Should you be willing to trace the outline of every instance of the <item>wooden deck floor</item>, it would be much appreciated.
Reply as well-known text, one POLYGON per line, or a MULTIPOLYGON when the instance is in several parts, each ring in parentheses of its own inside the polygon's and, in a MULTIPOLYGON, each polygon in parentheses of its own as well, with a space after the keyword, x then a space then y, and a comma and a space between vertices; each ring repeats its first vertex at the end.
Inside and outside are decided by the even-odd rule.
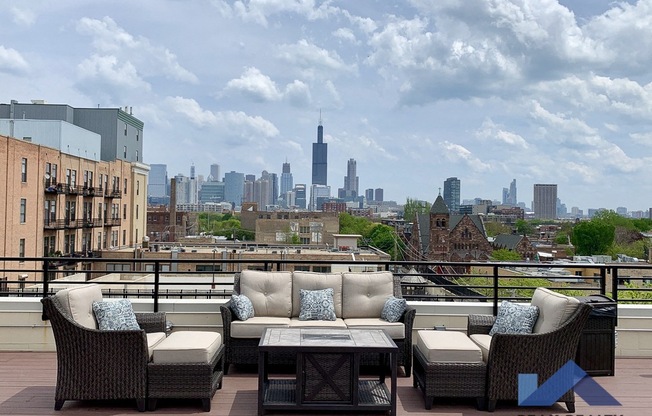
MULTIPOLYGON (((53 411, 56 376, 56 353, 14 352, 0 352, 0 415, 14 416, 27 415, 99 415, 113 416, 138 414, 134 401, 79 402, 67 401, 60 412, 53 411)), ((607 415, 642 416, 652 414, 652 359, 616 359, 616 376, 593 378, 623 405, 621 406, 597 407, 588 406, 578 395, 576 406, 576 415, 607 415)), ((251 416, 257 413, 257 374, 235 369, 224 379, 223 388, 213 397, 211 413, 202 413, 200 401, 161 401, 155 413, 169 415, 187 415, 191 414, 210 415, 251 416)), ((473 400, 448 400, 436 402, 431 410, 425 410, 420 390, 413 388, 411 378, 399 377, 398 390, 398 415, 427 415, 432 416, 471 415, 488 415, 487 411, 475 411, 473 400)), ((549 408, 524 408, 512 403, 498 403, 495 415, 545 415, 566 414, 565 407, 558 404, 549 408)), ((276 412, 271 414, 281 415, 285 413, 276 412)), ((300 412, 289 413, 296 416, 300 412)))

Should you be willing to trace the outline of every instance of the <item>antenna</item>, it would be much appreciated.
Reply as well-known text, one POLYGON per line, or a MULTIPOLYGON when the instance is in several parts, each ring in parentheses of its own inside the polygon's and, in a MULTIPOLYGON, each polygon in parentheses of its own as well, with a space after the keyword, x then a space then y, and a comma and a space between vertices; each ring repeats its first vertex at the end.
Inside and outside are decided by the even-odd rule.
POLYGON ((319 113, 319 125, 322 125, 322 113, 320 108, 319 113))

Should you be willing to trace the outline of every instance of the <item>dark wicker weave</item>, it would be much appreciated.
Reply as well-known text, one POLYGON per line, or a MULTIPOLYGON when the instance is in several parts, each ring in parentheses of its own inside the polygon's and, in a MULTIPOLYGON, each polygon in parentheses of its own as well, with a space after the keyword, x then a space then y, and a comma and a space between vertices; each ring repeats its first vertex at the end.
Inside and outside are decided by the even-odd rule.
POLYGON ((149 358, 147 345, 146 332, 165 332, 165 313, 155 313, 135 314, 142 330, 116 331, 101 331, 87 328, 77 324, 60 305, 57 297, 48 297, 41 300, 44 306, 45 313, 51 323, 57 351, 57 380, 55 394, 55 410, 60 410, 66 400, 136 399, 139 411, 145 411, 145 404, 147 389, 147 365, 149 358))
MULTIPOLYGON (((258 345, 261 338, 233 338, 230 333, 231 323, 236 318, 231 308, 231 300, 220 307, 223 324, 223 332, 225 347, 225 374, 228 374, 229 365, 258 365, 258 345)), ((393 339, 399 349, 398 356, 398 366, 403 366, 406 377, 410 377, 412 365, 412 331, 416 310, 409 305, 399 321, 403 323, 405 328, 405 339, 393 339)), ((270 354, 269 360, 270 364, 291 365, 295 363, 296 355, 292 353, 280 353, 270 354)), ((361 358, 361 365, 378 365, 378 356, 374 354, 363 354, 361 358)), ((403 297, 399 277, 394 276, 394 296, 403 297)), ((240 293, 239 274, 235 274, 234 283, 234 293, 240 293)))
POLYGON ((485 385, 486 366, 483 362, 475 363, 455 363, 451 362, 433 363, 428 361, 416 345, 413 348, 414 360, 413 387, 420 387, 423 392, 426 410, 431 408, 435 398, 466 397, 476 398, 476 405, 479 410, 484 407, 485 385))
POLYGON ((193 399, 202 399, 202 409, 207 412, 211 410, 211 400, 217 390, 221 388, 224 372, 224 348, 222 344, 209 363, 148 363, 148 410, 156 410, 157 399, 166 398, 193 399))
MULTIPOLYGON (((493 334, 487 362, 487 379, 486 396, 488 400, 488 411, 494 411, 497 400, 518 400, 518 374, 538 374, 539 384, 546 380, 550 377, 569 361, 575 358, 581 334, 592 309, 586 304, 580 304, 576 312, 559 328, 548 333, 530 334, 493 334)), ((481 333, 488 334, 494 321, 493 317, 478 315, 469 315, 467 331, 469 335, 481 333)), ((565 403, 570 414, 575 412, 575 397, 572 389, 557 400, 565 403)))

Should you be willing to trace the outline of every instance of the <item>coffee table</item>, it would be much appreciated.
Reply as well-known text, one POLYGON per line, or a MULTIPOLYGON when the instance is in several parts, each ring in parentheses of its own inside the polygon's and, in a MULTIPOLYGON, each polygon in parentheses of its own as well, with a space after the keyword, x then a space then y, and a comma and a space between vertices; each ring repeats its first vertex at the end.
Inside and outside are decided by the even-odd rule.
POLYGON ((386 411, 391 415, 396 415, 396 394, 397 360, 398 348, 391 338, 383 330, 350 329, 266 328, 259 344, 259 364, 258 415, 264 415, 266 410, 299 410, 305 412, 309 410, 348 411, 386 411), (269 378, 268 354, 280 351, 296 353, 296 377, 269 378), (378 353, 379 358, 378 375, 370 377, 360 377, 360 363, 362 353, 378 353), (385 377, 388 367, 391 373, 390 388, 385 384, 385 377))

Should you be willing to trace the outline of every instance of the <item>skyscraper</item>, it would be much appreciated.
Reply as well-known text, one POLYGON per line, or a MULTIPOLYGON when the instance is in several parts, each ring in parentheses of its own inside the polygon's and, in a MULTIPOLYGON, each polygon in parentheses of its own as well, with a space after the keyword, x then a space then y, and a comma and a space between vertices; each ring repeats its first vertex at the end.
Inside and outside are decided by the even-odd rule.
POLYGON ((443 198, 446 205, 451 213, 455 213, 459 212, 460 206, 460 196, 461 182, 458 178, 454 177, 450 177, 445 180, 444 185, 444 191, 443 198))
POLYGON ((533 209, 535 218, 542 219, 557 219, 557 184, 534 184, 533 209))
POLYGON ((374 190, 373 188, 369 188, 365 190, 365 199, 368 201, 366 202, 374 201, 374 190))
POLYGON ((224 182, 225 186, 224 193, 224 201, 230 202, 236 206, 241 206, 243 201, 244 179, 244 174, 238 172, 233 171, 225 173, 224 182))
POLYGON ((383 188, 376 188, 374 192, 374 201, 379 202, 383 202, 384 200, 384 192, 383 188))
POLYGON ((356 173, 357 168, 357 164, 355 159, 350 158, 347 163, 347 174, 344 178, 344 187, 340 189, 339 197, 347 200, 351 200, 357 197, 359 193, 358 183, 359 179, 356 173))
POLYGON ((312 150, 312 185, 327 185, 327 143, 323 143, 323 128, 320 114, 318 129, 317 143, 313 143, 312 150))
POLYGON ((211 164, 210 167, 210 175, 208 179, 208 181, 221 181, 220 170, 220 165, 218 164, 211 164))
POLYGON ((293 177, 290 168, 290 163, 287 162, 283 163, 281 178, 279 200, 281 205, 287 208, 291 205, 287 194, 293 190, 293 177))
POLYGON ((307 197, 307 195, 306 184, 297 184, 294 189, 295 197, 295 203, 298 208, 302 209, 306 209, 307 197))
POLYGON ((167 168, 167 164, 151 164, 150 167, 149 178, 147 188, 148 186, 148 198, 160 199, 167 197, 167 187, 168 183, 167 168))
POLYGON ((510 188, 503 188, 503 198, 502 202, 504 205, 508 205, 517 206, 518 203, 517 198, 517 194, 516 181, 514 178, 513 180, 510 184, 510 188))

